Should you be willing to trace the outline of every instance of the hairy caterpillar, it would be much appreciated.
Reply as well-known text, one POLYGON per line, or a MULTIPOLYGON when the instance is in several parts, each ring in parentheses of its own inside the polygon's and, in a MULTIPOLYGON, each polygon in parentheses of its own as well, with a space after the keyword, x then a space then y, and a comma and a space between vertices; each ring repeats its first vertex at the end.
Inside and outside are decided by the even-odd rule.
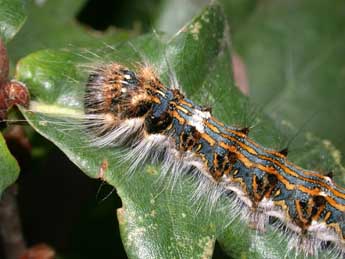
POLYGON ((168 173, 190 172, 203 175, 223 194, 238 203, 239 211, 229 213, 241 213, 256 229, 263 230, 270 224, 294 237, 290 246, 308 255, 316 255, 320 248, 336 249, 342 255, 345 250, 344 244, 345 227, 344 222, 345 200, 345 190, 337 186, 330 177, 300 168, 287 160, 285 151, 279 152, 261 147, 248 137, 248 130, 224 125, 212 116, 210 109, 199 106, 184 96, 179 89, 168 88, 162 84, 152 69, 146 66, 139 68, 136 73, 117 62, 100 66, 90 74, 86 89, 84 106, 87 119, 87 128, 95 138, 92 143, 96 146, 123 145, 129 147, 129 160, 133 161, 132 169, 149 159, 151 161, 162 161, 163 172, 168 173))

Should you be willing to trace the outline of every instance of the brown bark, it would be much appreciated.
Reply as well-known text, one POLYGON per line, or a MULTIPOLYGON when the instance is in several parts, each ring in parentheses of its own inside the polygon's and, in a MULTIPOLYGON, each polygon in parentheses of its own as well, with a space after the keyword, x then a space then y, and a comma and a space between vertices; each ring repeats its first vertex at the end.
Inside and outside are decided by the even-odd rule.
POLYGON ((2 198, 0 202, 0 232, 2 237, 5 253, 6 259, 17 259, 23 254, 26 249, 26 245, 22 233, 21 224, 19 216, 19 212, 16 199, 16 195, 17 191, 16 189, 16 185, 12 185, 3 193, 2 198))

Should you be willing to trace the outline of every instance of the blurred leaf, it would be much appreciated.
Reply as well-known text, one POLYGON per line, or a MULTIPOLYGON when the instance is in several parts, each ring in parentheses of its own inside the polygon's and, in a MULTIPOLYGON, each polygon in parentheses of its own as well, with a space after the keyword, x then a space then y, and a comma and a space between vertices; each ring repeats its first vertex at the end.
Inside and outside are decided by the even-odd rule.
POLYGON ((0 134, 0 195, 1 197, 2 193, 7 187, 15 182, 19 174, 19 167, 16 160, 15 159, 11 154, 7 148, 6 142, 5 141, 1 133, 0 134))
MULTIPOLYGON (((170 0, 168 1, 162 1, 160 9, 160 12, 157 12, 155 20, 155 28, 170 34, 174 34, 188 21, 199 12, 200 9, 210 2, 209 0, 195 0, 191 1, 179 0, 170 0)), ((227 20, 230 26, 232 33, 237 31, 245 21, 250 14, 255 10, 258 1, 250 0, 220 0, 218 1, 222 6, 227 20)))
MULTIPOLYGON (((109 147, 100 149, 90 146, 90 138, 79 124, 77 118, 83 115, 83 97, 88 74, 86 67, 113 61, 126 64, 131 68, 139 61, 145 61, 155 66, 164 83, 169 84, 169 74, 166 58, 176 73, 177 77, 188 97, 200 104, 207 103, 212 105, 217 118, 233 125, 243 124, 250 116, 250 103, 238 91, 234 86, 232 75, 231 56, 228 31, 222 9, 216 3, 207 8, 190 23, 171 39, 159 38, 155 35, 148 35, 134 39, 131 44, 120 44, 113 48, 91 49, 84 51, 76 49, 54 50, 46 50, 31 54, 19 62, 16 77, 27 84, 33 97, 30 110, 23 110, 24 115, 32 126, 66 153, 68 157, 90 177, 97 178, 101 177, 116 188, 123 202, 123 208, 118 211, 118 216, 122 237, 129 258, 211 258, 215 240, 218 239, 227 252, 235 258, 280 258, 286 254, 286 242, 276 233, 270 230, 262 236, 251 230, 242 222, 238 220, 233 221, 233 216, 225 196, 210 208, 210 200, 203 196, 199 202, 192 201, 192 197, 195 192, 195 180, 185 176, 174 179, 161 179, 158 166, 148 165, 129 178, 127 171, 129 166, 120 161, 118 155, 124 150, 109 147)), ((254 137, 262 143, 276 145, 280 134, 266 117, 258 115, 257 119, 265 126, 254 132, 254 137)))
POLYGON ((87 0, 28 0, 28 14, 29 18, 23 28, 9 47, 9 53, 12 61, 15 61, 24 56, 36 50, 50 47, 53 48, 71 46, 86 46, 91 47, 102 46, 103 42, 116 42, 120 40, 126 39, 131 35, 129 32, 112 29, 104 33, 91 30, 79 24, 75 19, 75 17, 87 0))
POLYGON ((243 25, 252 12, 254 12, 256 8, 259 1, 255 0, 219 0, 224 8, 224 12, 228 20, 231 29, 231 33, 233 34, 240 30, 242 25, 243 25))
POLYGON ((248 70, 252 98, 256 102, 265 106, 265 111, 281 119, 285 119, 300 127, 307 123, 307 130, 311 130, 324 138, 328 138, 345 152, 345 141, 343 135, 345 128, 344 116, 345 106, 343 99, 345 92, 345 44, 345 2, 341 0, 336 0, 331 3, 323 0, 307 0, 277 1, 267 0, 259 3, 249 19, 245 20, 234 36, 234 44, 235 48, 243 58, 248 70))
POLYGON ((177 32, 180 28, 194 16, 198 13, 200 9, 206 5, 210 1, 206 0, 195 0, 191 1, 177 0, 171 0, 167 1, 163 1, 161 4, 160 12, 157 13, 157 17, 155 23, 155 27, 160 30, 166 33, 173 34, 177 32))
POLYGON ((23 25, 27 17, 25 7, 25 0, 0 0, 0 36, 4 41, 6 43, 11 40, 14 36, 20 29, 23 25))

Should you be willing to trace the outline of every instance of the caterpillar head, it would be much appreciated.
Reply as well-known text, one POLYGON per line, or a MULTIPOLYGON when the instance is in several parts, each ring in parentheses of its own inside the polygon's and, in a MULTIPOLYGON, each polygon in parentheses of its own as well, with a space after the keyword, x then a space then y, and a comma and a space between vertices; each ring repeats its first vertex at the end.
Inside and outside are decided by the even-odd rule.
POLYGON ((159 91, 163 86, 155 76, 153 70, 144 66, 136 73, 124 66, 116 63, 110 64, 101 66, 95 70, 89 75, 84 98, 84 108, 86 117, 94 122, 89 123, 89 128, 93 129, 98 135, 105 135, 108 131, 116 128, 132 119, 139 119, 144 117, 151 108, 152 104, 156 102, 155 92, 159 91))

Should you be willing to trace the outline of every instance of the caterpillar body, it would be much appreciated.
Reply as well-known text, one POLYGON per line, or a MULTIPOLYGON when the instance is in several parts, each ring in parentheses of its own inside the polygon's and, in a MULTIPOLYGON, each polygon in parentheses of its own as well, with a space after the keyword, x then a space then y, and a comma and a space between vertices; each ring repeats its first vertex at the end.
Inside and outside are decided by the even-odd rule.
POLYGON ((129 157, 133 158, 132 169, 149 159, 162 161, 163 172, 192 172, 202 175, 218 189, 220 193, 239 203, 240 211, 228 213, 242 213, 257 230, 263 230, 270 224, 293 236, 291 247, 308 255, 317 255, 318 249, 323 248, 338 251, 338 255, 344 256, 345 250, 345 190, 335 184, 331 178, 312 171, 303 169, 287 160, 285 151, 278 152, 261 146, 248 137, 248 130, 225 125, 212 116, 211 110, 195 104, 185 96, 179 89, 166 87, 158 78, 153 69, 147 66, 142 66, 135 72, 118 63, 104 64, 90 73, 86 89, 84 104, 86 116, 89 120, 86 128, 96 137, 93 141, 96 146, 120 145, 130 147, 129 157))

